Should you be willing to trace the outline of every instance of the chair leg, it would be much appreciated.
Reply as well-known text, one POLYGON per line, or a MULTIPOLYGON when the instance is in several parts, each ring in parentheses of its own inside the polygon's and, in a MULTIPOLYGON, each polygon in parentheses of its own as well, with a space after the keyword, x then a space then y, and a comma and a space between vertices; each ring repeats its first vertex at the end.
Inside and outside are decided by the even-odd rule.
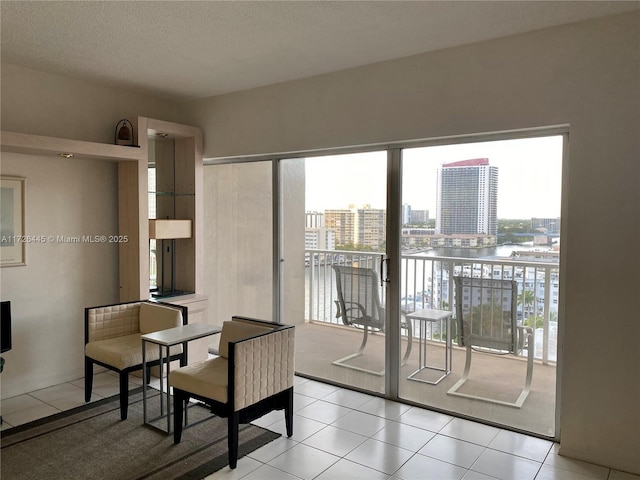
POLYGON ((290 388, 287 394, 286 406, 285 407, 285 420, 287 436, 291 437, 293 433, 293 388, 290 388))
POLYGON ((409 357, 412 349, 412 340, 413 336, 412 325, 411 321, 405 319, 403 323, 407 330, 407 345, 405 354, 401 362, 401 366, 405 366, 408 362, 409 357))
POLYGON ((85 356, 85 402, 89 402, 91 398, 92 393, 93 377, 93 362, 90 358, 85 356))
POLYGON ((228 439, 229 461, 229 465, 230 469, 235 469, 237 465, 238 453, 239 417, 239 413, 236 411, 229 414, 228 421, 228 439))
POLYGON ((119 372, 120 396, 120 402, 121 420, 126 420, 128 413, 128 372, 124 371, 119 372))
POLYGON ((183 421, 185 405, 188 400, 188 395, 186 398, 182 391, 174 389, 174 443, 176 444, 180 443, 183 427, 183 421))

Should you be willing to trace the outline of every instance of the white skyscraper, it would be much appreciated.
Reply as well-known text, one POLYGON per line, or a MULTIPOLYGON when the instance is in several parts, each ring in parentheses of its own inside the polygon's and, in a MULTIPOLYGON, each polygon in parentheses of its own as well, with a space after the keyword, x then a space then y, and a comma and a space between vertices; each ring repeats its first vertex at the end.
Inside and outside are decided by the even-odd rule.
POLYGON ((436 233, 447 235, 464 234, 480 234, 497 235, 497 210, 498 168, 490 165, 488 158, 480 158, 460 161, 442 165, 437 171, 436 233))

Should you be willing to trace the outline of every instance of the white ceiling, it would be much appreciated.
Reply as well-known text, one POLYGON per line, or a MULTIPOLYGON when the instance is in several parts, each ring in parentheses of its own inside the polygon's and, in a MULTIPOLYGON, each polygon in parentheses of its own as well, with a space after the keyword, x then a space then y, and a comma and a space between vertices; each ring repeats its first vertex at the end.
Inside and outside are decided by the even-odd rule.
POLYGON ((377 62, 592 18, 640 8, 639 1, 258 1, 17 1, 1 0, 1 62, 84 79, 175 100, 189 100, 306 77, 377 62))

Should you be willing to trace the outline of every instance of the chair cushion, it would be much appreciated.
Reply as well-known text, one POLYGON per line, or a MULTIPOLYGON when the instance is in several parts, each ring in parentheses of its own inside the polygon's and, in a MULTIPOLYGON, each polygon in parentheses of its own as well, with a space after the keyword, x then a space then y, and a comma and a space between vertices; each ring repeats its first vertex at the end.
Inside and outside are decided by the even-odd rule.
MULTIPOLYGON (((114 367, 120 370, 131 367, 142 365, 142 351, 141 334, 131 334, 88 343, 85 346, 85 355, 94 360, 114 367)), ((154 361, 159 359, 159 350, 157 346, 152 344, 146 343, 146 362, 154 361)), ((177 345, 170 348, 170 354, 174 355, 182 353, 182 345, 177 345)))
MULTIPOLYGON (((270 332, 274 329, 266 326, 240 321, 224 321, 223 323, 219 346, 219 355, 227 359, 229 350, 228 343, 238 341, 258 334, 270 332)), ((275 327, 279 326, 274 324, 275 327)))
POLYGON ((176 327, 182 325, 182 313, 178 309, 162 305, 144 302, 141 303, 139 313, 140 333, 145 334, 176 327))
POLYGON ((87 310, 87 331, 89 342, 103 340, 109 338, 139 333, 139 313, 141 302, 133 302, 122 304, 91 308, 87 310))
POLYGON ((171 371, 169 377, 169 382, 171 386, 206 398, 215 400, 223 403, 227 403, 228 393, 228 359, 221 357, 217 357, 171 371))

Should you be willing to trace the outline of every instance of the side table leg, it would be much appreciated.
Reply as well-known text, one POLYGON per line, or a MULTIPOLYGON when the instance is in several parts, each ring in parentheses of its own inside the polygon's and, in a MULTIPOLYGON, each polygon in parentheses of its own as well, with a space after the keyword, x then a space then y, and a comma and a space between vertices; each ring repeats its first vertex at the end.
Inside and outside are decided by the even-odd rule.
POLYGON ((146 356, 146 344, 145 340, 142 340, 142 359, 143 381, 143 423, 146 424, 147 422, 147 379, 146 356))
POLYGON ((167 433, 171 433, 171 395, 169 381, 170 367, 171 357, 170 350, 170 346, 167 346, 166 356, 167 360, 167 365, 166 378, 167 386, 166 384, 167 389, 166 393, 167 397, 167 433))

